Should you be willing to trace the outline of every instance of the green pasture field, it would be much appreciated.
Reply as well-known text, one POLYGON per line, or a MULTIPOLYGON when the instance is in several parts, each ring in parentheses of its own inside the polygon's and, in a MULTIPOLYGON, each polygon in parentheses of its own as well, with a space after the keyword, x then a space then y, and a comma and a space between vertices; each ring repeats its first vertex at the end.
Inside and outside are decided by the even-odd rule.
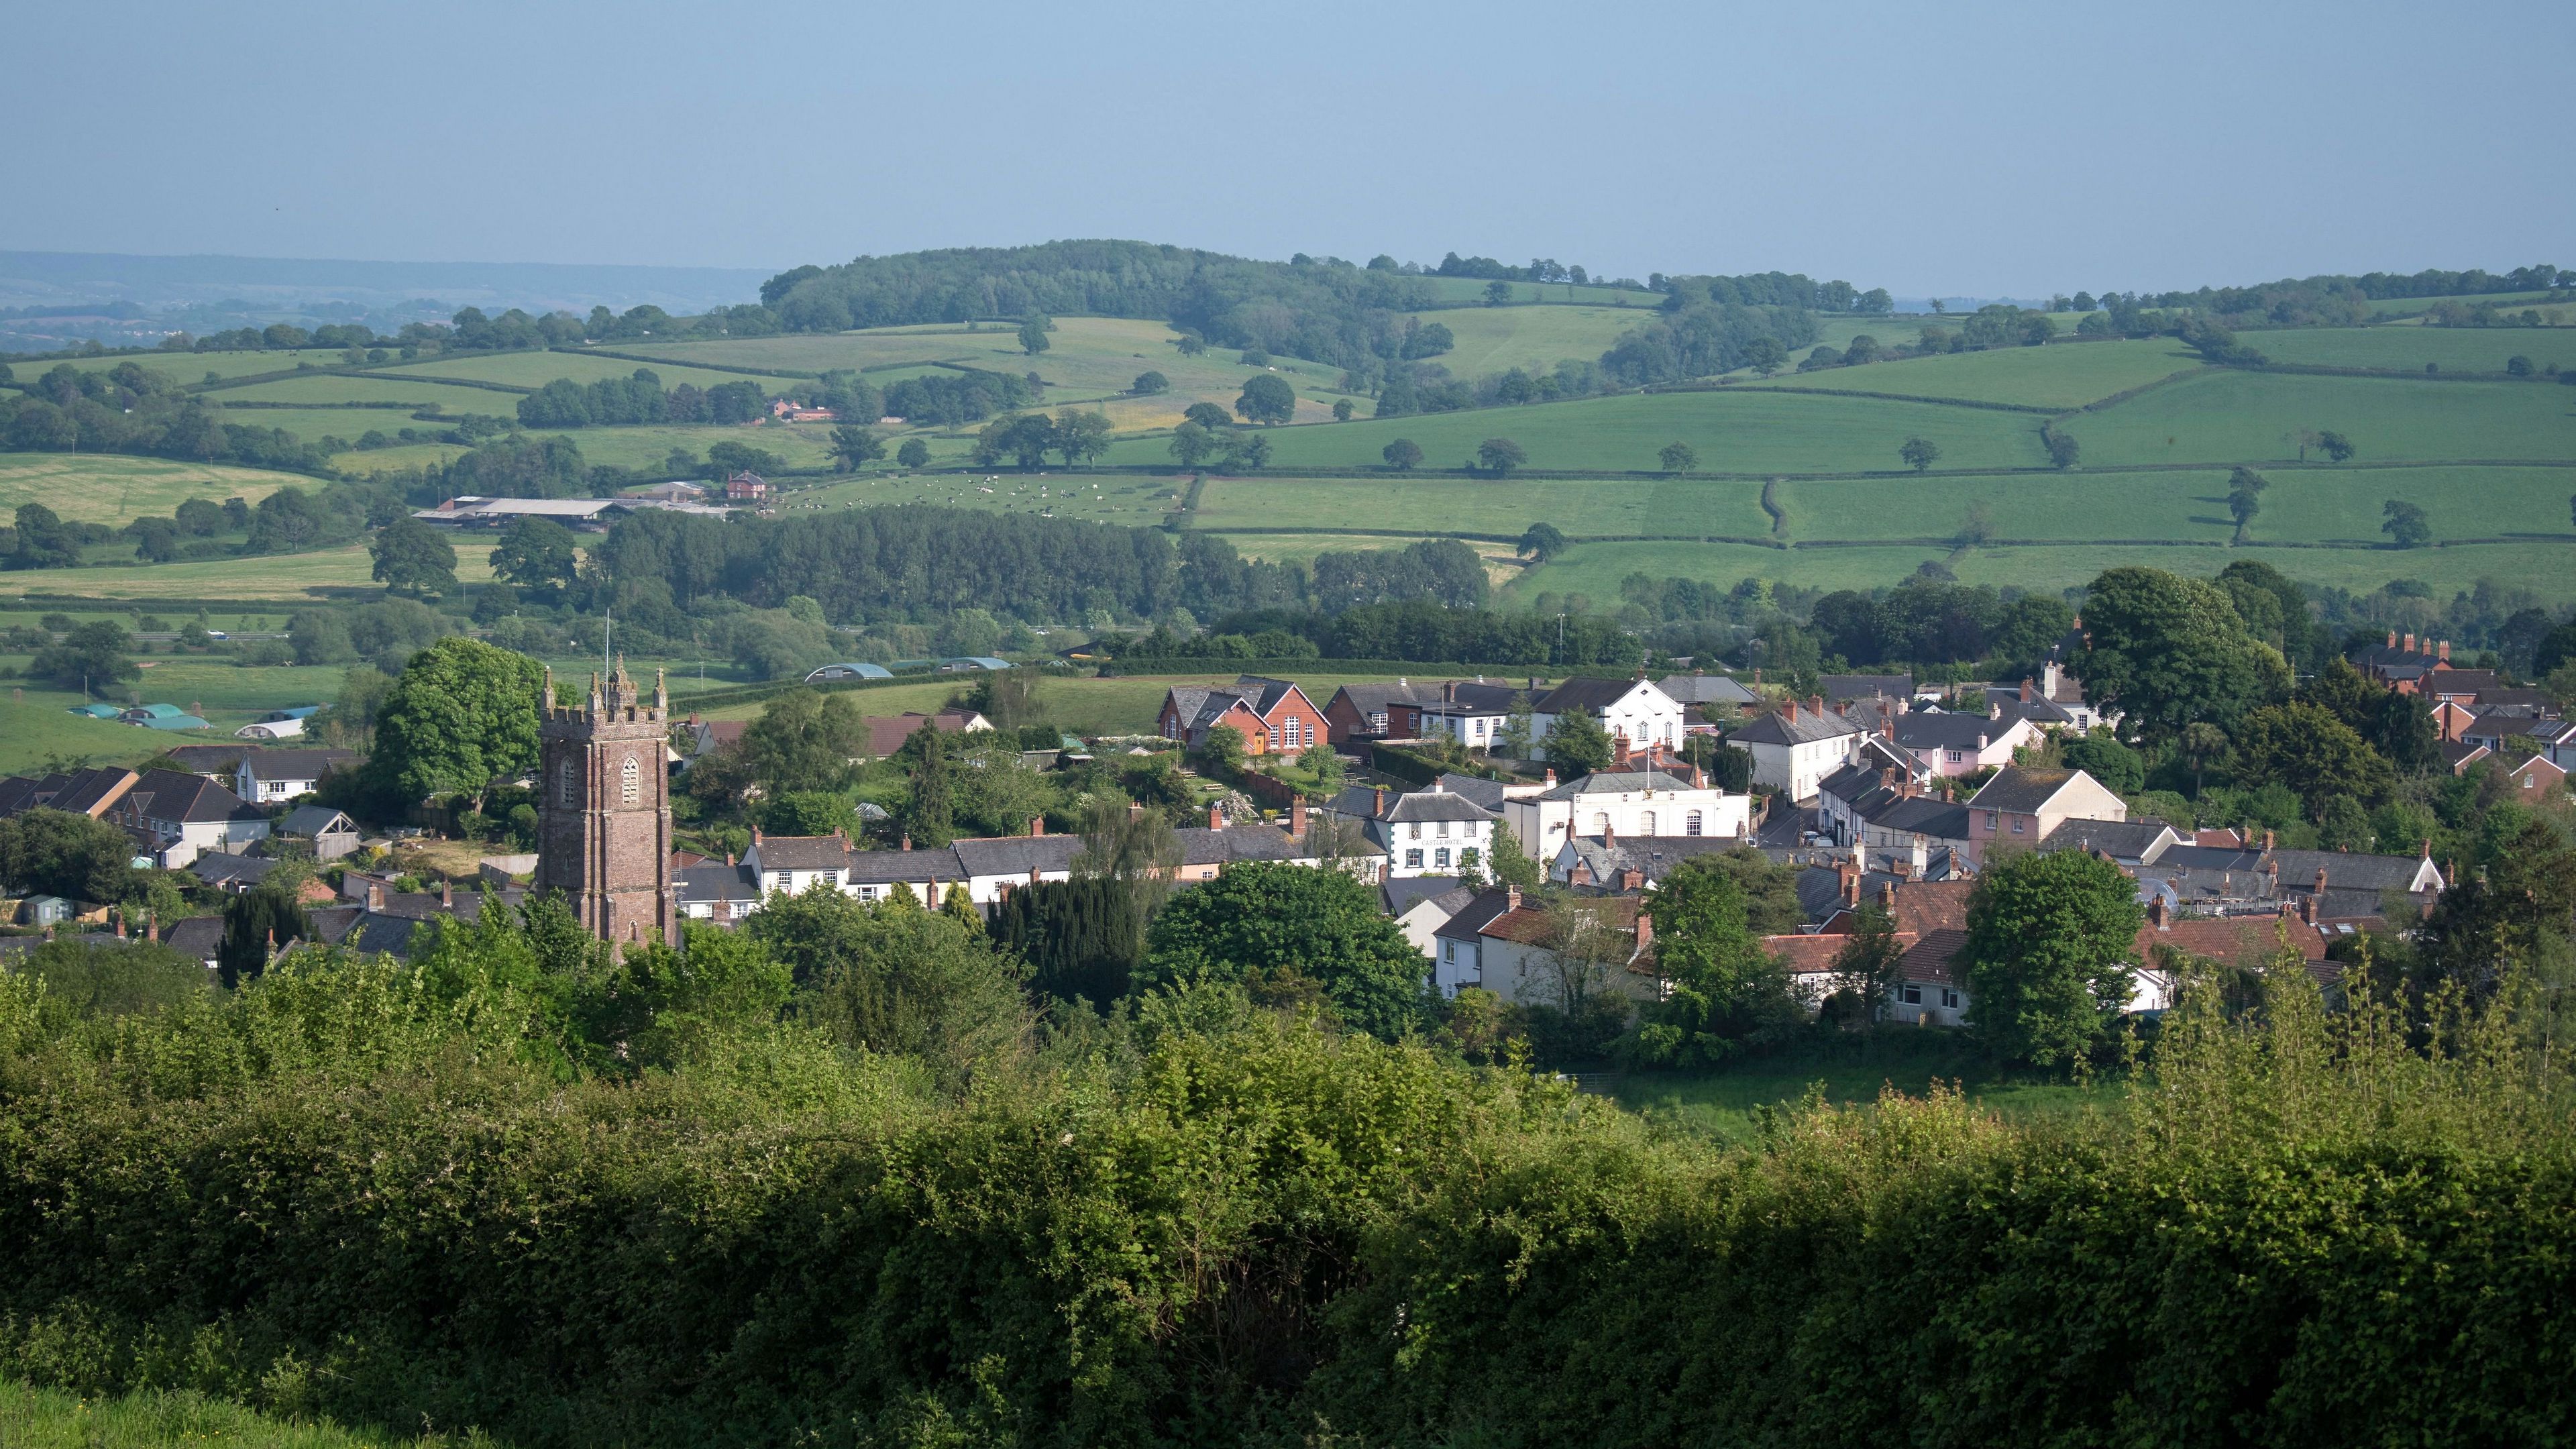
MULTIPOLYGON (((1316 555, 1327 552, 1342 553, 1372 550, 1396 551, 1431 535, 1391 536, 1318 533, 1275 534, 1224 534, 1219 530, 1205 530, 1226 537, 1244 558, 1260 561, 1311 564, 1316 555)), ((1501 582, 1492 554, 1508 554, 1510 546, 1478 542, 1469 546, 1489 555, 1488 578, 1501 582)))
POLYGON ((482 413, 505 416, 513 415, 518 394, 442 383, 433 379, 399 375, 325 374, 260 382, 208 392, 207 397, 226 406, 259 402, 311 404, 364 403, 403 403, 416 406, 435 403, 450 413, 482 413))
POLYGON ((38 502, 66 519, 117 526, 143 516, 168 516, 189 497, 219 502, 237 496, 255 503, 285 485, 314 489, 328 485, 301 475, 152 458, 101 454, 0 454, 0 515, 12 514, 19 505, 38 502))
POLYGON ((2453 545, 2416 550, 2185 546, 2090 544, 2029 547, 1977 547, 1960 554, 1940 546, 1805 547, 1784 551, 1744 545, 1648 542, 1579 544, 1548 564, 1523 573, 1504 590, 1503 605, 1525 605, 1542 590, 1587 593, 1599 607, 1618 598, 1618 581, 1632 571, 1730 585, 1749 576, 1825 589, 1891 587, 1928 560, 1944 561, 1963 582, 2047 592, 2084 585, 2110 567, 2135 565, 2207 578, 2239 558, 2259 561, 2302 583, 2368 592, 2398 578, 2422 581, 2443 597, 2485 580, 2530 590, 2551 603, 2576 602, 2576 578, 2566 567, 2567 543, 2520 542, 2453 545))
MULTIPOLYGON (((1512 537, 1544 520, 1571 535, 1698 533, 1759 537, 1769 535, 1771 523, 1759 506, 1760 485, 1751 482, 1670 479, 1563 480, 1415 478, 1394 486, 1375 478, 1286 479, 1259 477, 1211 477, 1203 490, 1192 526, 1214 532, 1250 528, 1311 529, 1361 527, 1433 534, 1447 530, 1512 537)), ((1351 547, 1386 546, 1355 535, 1351 547)))
POLYGON ((1454 376, 1471 379, 1521 366, 1534 372, 1551 371, 1560 360, 1595 361, 1624 333, 1650 320, 1634 307, 1572 306, 1540 306, 1472 309, 1447 309, 1415 314, 1422 323, 1446 326, 1457 340, 1453 351, 1425 360, 1446 366, 1454 376))
POLYGON ((2529 357, 2537 371, 2554 365, 2563 371, 2576 370, 2576 327, 2526 328, 2383 327, 2290 329, 2241 334, 2239 339, 2279 363, 2388 370, 2421 374, 2429 362, 2445 372, 2505 372, 2508 359, 2517 355, 2529 357))
MULTIPOLYGON (((2262 494, 2262 509, 2248 530, 2251 541, 2293 542, 2347 539, 2382 544, 2383 505, 2389 498, 2411 502, 2425 509, 2435 540, 2533 534, 2576 543, 2576 522, 2571 521, 2570 496, 2576 493, 2576 468, 2428 467, 2400 469, 2294 469, 2266 471, 2271 487, 2262 494)), ((2200 513, 2225 519, 2225 484, 2223 480, 2202 489, 2200 513)), ((2563 555, 2552 571, 2568 574, 2576 550, 2563 555)))
MULTIPOLYGON (((1617 307, 1623 297, 1631 309, 1653 310, 1665 299, 1659 294, 1647 291, 1562 283, 1512 282, 1512 296, 1514 304, 1591 305, 1617 307)), ((1490 283, 1483 279, 1436 277, 1423 277, 1440 301, 1483 303, 1490 283)))
MULTIPOLYGON (((2546 309, 2548 292, 2522 292, 2516 293, 2445 297, 2399 298, 2374 300, 2365 304, 2373 315, 2384 317, 2412 318, 2427 312, 2439 303, 2452 301, 2473 307, 2481 303, 2518 310, 2525 307, 2546 309)), ((2275 334, 2265 332, 2259 335, 2267 337, 2275 334)))
POLYGON ((2354 378, 2217 369, 2059 425, 2081 443, 2084 463, 2263 463, 2296 459, 2301 429, 2335 430, 2349 437, 2361 462, 2496 459, 2576 459, 2576 388, 2517 382, 2441 382, 2396 378, 2354 378))
POLYGON ((1803 356, 1805 351, 1817 345, 1830 345, 1839 350, 1846 349, 1854 338, 1863 335, 1872 336, 1884 349, 1916 340, 1926 319, 1888 315, 1866 316, 1836 314, 1816 317, 1818 340, 1807 348, 1793 349, 1793 356, 1803 356))
POLYGON ((1956 1087, 1981 1108, 2009 1121, 2125 1110, 2126 1086, 2110 1079, 2079 1086, 2050 1075, 2002 1070, 1961 1031, 1938 1029, 1885 1029, 1871 1036, 1801 1044, 1710 1073, 1640 1073, 1619 1079, 1613 1093, 1623 1106, 1705 1136, 1736 1144, 1751 1144, 1759 1137, 1758 1114, 1764 1107, 1785 1111, 1815 1090, 1828 1102, 1846 1106, 1867 1106, 1887 1090, 1920 1097, 1938 1083, 1956 1087))
MULTIPOLYGON (((301 598, 347 597, 352 589, 370 597, 382 587, 371 580, 372 563, 364 542, 309 553, 188 561, 156 565, 133 565, 0 572, 0 596, 52 594, 147 601, 158 598, 191 598, 289 601, 301 598)), ((489 581, 488 547, 477 548, 470 540, 457 542, 459 582, 474 583, 489 581)))
POLYGON ((2196 354, 2167 337, 2142 340, 2006 348, 1904 359, 1801 373, 1789 372, 1743 385, 1881 392, 1911 396, 2070 409, 2203 366, 2196 354))
POLYGON ((1016 356, 1015 328, 993 323, 970 332, 963 324, 934 327, 879 329, 830 334, 807 334, 666 343, 608 343, 617 352, 723 367, 746 367, 814 373, 843 368, 858 369, 891 363, 954 360, 1006 346, 1016 356))
POLYGON ((199 385, 210 371, 226 378, 294 370, 301 362, 320 367, 342 365, 343 349, 301 349, 273 351, 195 352, 157 352, 12 363, 20 381, 29 383, 63 362, 83 371, 105 372, 130 361, 181 386, 199 385))
POLYGON ((342 1427, 330 1421, 288 1420, 260 1414, 229 1400, 180 1391, 142 1390, 119 1396, 80 1395, 0 1380, 0 1443, 15 1449, 150 1449, 187 1444, 223 1445, 230 1449, 464 1449, 469 1445, 492 1445, 483 1435, 396 1437, 342 1427))
POLYGON ((390 379, 427 378, 459 378, 533 388, 564 377, 581 383, 630 377, 640 366, 654 371, 666 389, 687 382, 703 389, 728 382, 752 381, 761 383, 768 392, 780 391, 788 380, 690 367, 676 363, 641 364, 630 360, 550 350, 504 352, 464 356, 393 365, 375 370, 372 375, 390 379))
MULTIPOLYGON (((646 473, 658 472, 675 446, 703 457, 714 444, 729 441, 768 451, 790 468, 815 468, 829 465, 831 424, 788 424, 768 422, 757 425, 620 425, 545 432, 546 436, 564 436, 575 442, 587 462, 613 464, 646 473)), ((382 453, 358 456, 381 457, 382 453)))
POLYGON ((1086 477, 1062 474, 900 473, 859 474, 785 494, 778 503, 779 514, 924 503, 1000 511, 1053 511, 1057 517, 1096 518, 1131 526, 1158 526, 1176 503, 1187 480, 1124 476, 1086 477))
MULTIPOLYGON (((1763 473, 1832 472, 1900 469, 1897 448, 1910 435, 1926 436, 1942 449, 1941 468, 2033 467, 2045 462, 2035 415, 1888 400, 1799 395, 1749 389, 1620 396, 1272 431, 1273 468, 1288 473, 1302 467, 1381 467, 1380 450, 1394 438, 1410 438, 1424 450, 1429 468, 1456 468, 1470 460, 1480 440, 1500 436, 1519 442, 1532 468, 1559 471, 1653 471, 1662 446, 1678 439, 1694 447, 1703 471, 1763 473)), ((1166 442, 1153 438, 1114 445, 1109 461, 1150 466, 1169 461, 1166 442)))
MULTIPOLYGON (((136 662, 145 666, 139 678, 91 691, 91 698, 121 705, 170 703, 209 719, 206 731, 152 731, 114 721, 93 720, 70 712, 82 702, 81 691, 44 681, 14 683, 0 703, 0 773, 21 773, 52 757, 87 760, 92 764, 133 763, 177 744, 230 740, 235 730, 273 709, 329 702, 337 693, 345 671, 338 666, 244 668, 220 657, 143 655, 136 662)), ((12 656, 10 666, 23 671, 27 659, 12 656)))
MULTIPOLYGON (((362 477, 380 473, 397 473, 446 463, 470 450, 460 445, 422 443, 398 445, 383 449, 361 451, 353 449, 331 455, 330 464, 348 475, 362 477)), ((417 427, 434 426, 417 422, 405 415, 400 425, 417 427)), ((395 428, 379 423, 370 425, 392 434, 395 428)))
POLYGON ((2224 506, 2225 472, 2156 472, 2112 474, 2071 473, 1968 478, 1914 477, 1859 480, 1791 480, 1775 485, 1774 498, 1786 517, 1785 536, 1795 540, 1947 539, 1960 535, 1971 509, 1982 504, 1992 536, 2033 539, 2201 539, 2223 543, 2234 531, 2224 506))

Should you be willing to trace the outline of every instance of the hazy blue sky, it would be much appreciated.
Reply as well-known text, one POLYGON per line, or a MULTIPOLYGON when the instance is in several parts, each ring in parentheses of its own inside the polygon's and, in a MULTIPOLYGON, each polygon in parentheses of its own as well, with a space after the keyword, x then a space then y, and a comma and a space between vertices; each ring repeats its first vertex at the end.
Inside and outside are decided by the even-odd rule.
POLYGON ((2576 263, 2566 95, 2576 55, 2564 5, 2229 4, 1249 5, 341 4, 183 5, 9 7, 9 128, 0 138, 0 248, 397 259, 663 263, 773 268, 933 246, 1120 235, 1254 254, 1547 256, 1604 272, 1800 270, 1913 295, 2182 286, 2328 271, 2576 263))

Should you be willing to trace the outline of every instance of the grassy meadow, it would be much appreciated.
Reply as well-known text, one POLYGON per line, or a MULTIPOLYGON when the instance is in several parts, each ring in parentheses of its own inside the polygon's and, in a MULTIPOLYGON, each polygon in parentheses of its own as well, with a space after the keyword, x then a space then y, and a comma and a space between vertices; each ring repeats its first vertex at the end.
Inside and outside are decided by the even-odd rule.
POLYGON ((2563 371, 2576 370, 2576 327, 2520 328, 2379 327, 2340 329, 2285 329, 2244 334, 2241 339, 2276 363, 2374 369, 2420 374, 2430 365, 2444 372, 2503 373, 2511 357, 2528 356, 2537 372, 2554 366, 2563 371))
MULTIPOLYGON (((1793 394, 1745 388, 1714 391, 1600 397, 1559 403, 1273 430, 1274 468, 1287 473, 1301 467, 1381 467, 1380 449, 1396 438, 1410 438, 1424 450, 1426 467, 1457 468, 1471 461, 1480 439, 1501 436, 1520 443, 1533 470, 1653 472, 1660 448, 1678 439, 1695 448, 1703 471, 1755 473, 1834 472, 1902 469, 1896 450, 1909 435, 1926 436, 1942 449, 1942 468, 2033 467, 2045 463, 2036 416, 1922 403, 1793 394)), ((1142 438, 1114 445, 1108 461, 1152 465, 1169 462, 1166 442, 1142 438)))
POLYGON ((227 407, 251 403, 326 404, 367 403, 421 406, 434 403, 451 413, 481 413, 510 416, 514 411, 518 394, 483 388, 464 387, 407 374, 320 374, 258 382, 211 391, 207 397, 227 407))
POLYGON ((641 364, 632 360, 550 350, 480 354, 394 365, 375 371, 373 375, 394 379, 425 378, 451 378, 490 382, 534 389, 562 377, 586 384, 601 380, 629 378, 639 367, 650 367, 666 389, 686 382, 704 389, 727 382, 749 380, 774 390, 781 380, 670 363, 641 364))
POLYGON ((2170 338, 2094 343, 2072 343, 1948 354, 1801 373, 1788 372, 1746 385, 1861 391, 1940 399, 2069 409, 2202 367, 2198 356, 2170 338))
POLYGON ((152 458, 113 455, 0 453, 0 515, 7 515, 23 504, 41 503, 63 518, 117 527, 139 516, 169 516, 182 502, 195 497, 217 502, 237 496, 255 503, 283 486, 326 487, 320 480, 295 474, 152 458))
POLYGON ((1937 1083, 1957 1086, 1971 1102, 2010 1121, 2123 1110, 2127 1087, 2113 1080, 2078 1086, 2058 1076, 2002 1071, 1959 1030, 1886 1028, 1871 1036, 1808 1043, 1750 1059, 1729 1069, 1708 1073, 1640 1073, 1617 1078, 1610 1093, 1625 1106, 1693 1134, 1746 1145, 1759 1139, 1763 1109, 1782 1112, 1813 1093, 1827 1103, 1868 1105, 1889 1089, 1920 1098, 1937 1083))
POLYGON ((1622 334, 1649 320, 1633 307, 1583 306, 1539 306, 1471 309, 1443 309, 1414 315, 1423 323, 1445 325, 1456 339, 1453 351, 1427 360, 1446 366, 1457 377, 1470 379, 1520 366, 1535 371, 1551 370, 1561 360, 1596 361, 1622 334))
MULTIPOLYGON (((348 596, 351 589, 371 594, 382 589, 371 578, 372 562, 364 542, 309 553, 78 568, 0 571, 0 597, 51 594, 146 601, 171 598, 282 601, 348 596)), ((459 541, 457 575, 461 583, 489 581, 488 545, 459 541)))
POLYGON ((106 372, 129 361, 180 385, 198 385, 211 373, 222 379, 293 370, 305 365, 317 368, 343 365, 345 359, 344 349, 309 349, 214 352, 164 352, 56 359, 16 365, 22 381, 31 381, 63 362, 83 371, 106 372))
POLYGON ((10 1449, 159 1449, 180 1445, 220 1445, 230 1449, 462 1449, 497 1445, 481 1433, 416 1438, 345 1428, 327 1420, 316 1422, 263 1415, 232 1400, 179 1391, 145 1390, 119 1396, 87 1396, 0 1380, 0 1444, 10 1449))
POLYGON ((1759 484, 1697 480, 1607 479, 1602 480, 1414 478, 1393 485, 1375 478, 1282 480, 1265 477, 1211 477, 1204 488, 1192 526, 1214 532, 1248 528, 1294 529, 1365 527, 1430 534, 1445 531, 1515 536, 1541 520, 1574 535, 1703 533, 1760 537, 1772 530, 1759 505, 1759 484))
POLYGON ((1776 485, 1773 498, 1785 517, 1784 537, 1801 540, 1952 539, 1968 529, 1970 509, 1983 507, 1986 534, 1996 537, 2051 539, 2119 538, 2134 539, 2194 538, 2224 543, 2234 529, 2224 510, 2225 473, 2091 474, 2074 472, 1970 478, 1941 477, 1850 480, 1793 480, 1776 485))
MULTIPOLYGON (((1653 312, 1664 300, 1663 294, 1648 291, 1566 283, 1538 283, 1519 281, 1509 283, 1513 304, 1621 306, 1653 312)), ((1484 304, 1491 282, 1482 279, 1447 277, 1423 277, 1440 302, 1484 304)))
POLYGON ((2084 463, 2270 463, 2296 460, 2302 429, 2344 432, 2357 450, 2357 461, 2576 460, 2576 389, 2516 382, 2471 383, 2275 374, 2220 368, 2107 409, 2068 420, 2061 427, 2082 443, 2084 463))

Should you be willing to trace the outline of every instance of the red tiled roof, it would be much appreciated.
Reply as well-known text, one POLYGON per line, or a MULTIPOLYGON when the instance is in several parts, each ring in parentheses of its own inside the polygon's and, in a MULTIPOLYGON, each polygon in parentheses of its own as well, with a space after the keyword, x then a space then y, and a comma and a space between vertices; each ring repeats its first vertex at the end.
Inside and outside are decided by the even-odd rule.
MULTIPOLYGON (((1546 946, 1550 930, 1548 916, 1544 910, 1525 905, 1497 917, 1482 928, 1480 934, 1511 940, 1526 945, 1546 946)), ((1640 901, 1635 897, 1600 897, 1569 902, 1570 908, 1600 916, 1604 925, 1626 931, 1634 931, 1640 901)))
POLYGON ((2307 961, 2323 960, 2327 943, 2317 930, 2296 919, 2276 915, 2225 918, 2171 920, 2161 930, 2151 925, 2141 927, 2134 946, 2139 960, 2152 965, 2156 947, 2168 947, 2195 956, 2242 966, 2262 965, 2280 950, 2285 930, 2288 943, 2307 961))

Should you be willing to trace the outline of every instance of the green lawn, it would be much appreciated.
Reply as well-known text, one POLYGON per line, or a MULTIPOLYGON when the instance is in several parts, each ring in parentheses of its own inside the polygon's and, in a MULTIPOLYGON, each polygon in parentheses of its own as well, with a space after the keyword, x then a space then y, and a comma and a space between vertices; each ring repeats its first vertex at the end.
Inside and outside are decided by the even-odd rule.
POLYGON ((1872 1103, 1887 1089, 1918 1097, 1938 1083, 1958 1088, 1973 1102, 2006 1119, 2021 1120, 2124 1110, 2126 1086, 2108 1081, 2078 1085, 2060 1076, 1999 1070, 1960 1031, 1886 1028, 1874 1036, 1803 1044, 1717 1073, 1635 1073, 1618 1081, 1614 1096, 1626 1107, 1723 1141, 1745 1143, 1758 1139, 1760 1109, 1793 1106, 1815 1089, 1826 1102, 1849 1106, 1872 1103))
POLYGON ((2518 355, 2529 357, 2537 371, 2555 365, 2563 371, 2576 370, 2576 327, 2522 328, 2377 327, 2341 329, 2306 328, 2244 333, 2239 339, 2279 363, 2423 372, 2429 363, 2446 372, 2505 372, 2508 359, 2518 355))
POLYGON ((168 516, 189 497, 219 502, 237 496, 255 502, 286 485, 312 490, 327 485, 300 475, 151 458, 101 454, 13 454, 0 455, 0 516, 11 515, 17 507, 31 502, 45 505, 64 518, 117 526, 143 515, 168 516))
POLYGON ((642 364, 622 359, 548 350, 506 352, 432 360, 386 367, 374 375, 395 379, 453 377, 535 388, 562 377, 585 383, 606 379, 626 379, 640 366, 650 366, 666 389, 686 382, 702 389, 729 382, 755 380, 774 392, 784 380, 756 378, 743 374, 688 367, 677 363, 642 364))
POLYGON ((1596 361, 1622 334, 1650 320, 1634 307, 1584 306, 1535 306, 1468 309, 1445 309, 1417 314, 1422 323, 1446 326, 1457 340, 1453 351, 1426 360, 1446 366, 1457 377, 1470 379, 1516 367, 1549 372, 1559 360, 1596 361))
POLYGON ((1787 372, 1753 386, 1840 389, 2069 409, 2202 366, 2196 355, 2168 337, 2156 339, 1993 349, 1799 373, 1787 372))
MULTIPOLYGON (((1418 477, 1392 481, 1374 478, 1298 480, 1255 476, 1211 478, 1203 490, 1193 526, 1213 531, 1248 528, 1319 529, 1359 527, 1432 533, 1448 531, 1516 536, 1534 522, 1546 521, 1575 536, 1689 532, 1756 537, 1770 533, 1769 520, 1759 507, 1760 484, 1698 480, 1549 480, 1418 477)), ((1378 546, 1354 540, 1354 547, 1378 546)))
MULTIPOLYGON (((1396 437, 1416 441, 1431 467, 1455 468, 1470 460, 1481 439, 1506 436, 1522 445, 1531 468, 1567 471, 1653 471, 1661 447, 1677 439, 1695 448, 1702 471, 1786 473, 1901 469, 1896 449, 1910 435, 1926 436, 1942 449, 1942 467, 1992 468, 2044 463, 2036 416, 1922 403, 1791 394, 1742 387, 1720 391, 1614 396, 1556 403, 1273 430, 1273 468, 1284 472, 1303 467, 1381 467, 1380 450, 1396 437)), ((1169 462, 1165 440, 1141 439, 1114 445, 1109 461, 1150 465, 1169 462)))
POLYGON ((0 1444, 10 1449, 155 1449, 186 1444, 217 1444, 245 1449, 436 1449, 440 1446, 495 1445, 480 1433, 422 1438, 392 1437, 342 1427, 329 1421, 307 1422, 262 1415, 228 1400, 209 1398, 195 1393, 146 1390, 120 1396, 91 1397, 0 1380, 0 1444))
POLYGON ((2221 368, 2061 425, 2081 443, 2085 463, 2262 463, 2295 459, 2301 430, 2334 430, 2348 436, 2363 462, 2498 459, 2576 459, 2576 388, 2508 382, 2472 383, 2276 374, 2221 368))
MULTIPOLYGON (((332 591, 375 589, 367 546, 361 543, 311 553, 190 561, 158 565, 136 565, 0 572, 0 596, 50 594, 131 599, 182 598, 281 600, 328 596, 332 591)), ((471 583, 489 580, 488 547, 460 540, 457 571, 460 581, 471 583)))

